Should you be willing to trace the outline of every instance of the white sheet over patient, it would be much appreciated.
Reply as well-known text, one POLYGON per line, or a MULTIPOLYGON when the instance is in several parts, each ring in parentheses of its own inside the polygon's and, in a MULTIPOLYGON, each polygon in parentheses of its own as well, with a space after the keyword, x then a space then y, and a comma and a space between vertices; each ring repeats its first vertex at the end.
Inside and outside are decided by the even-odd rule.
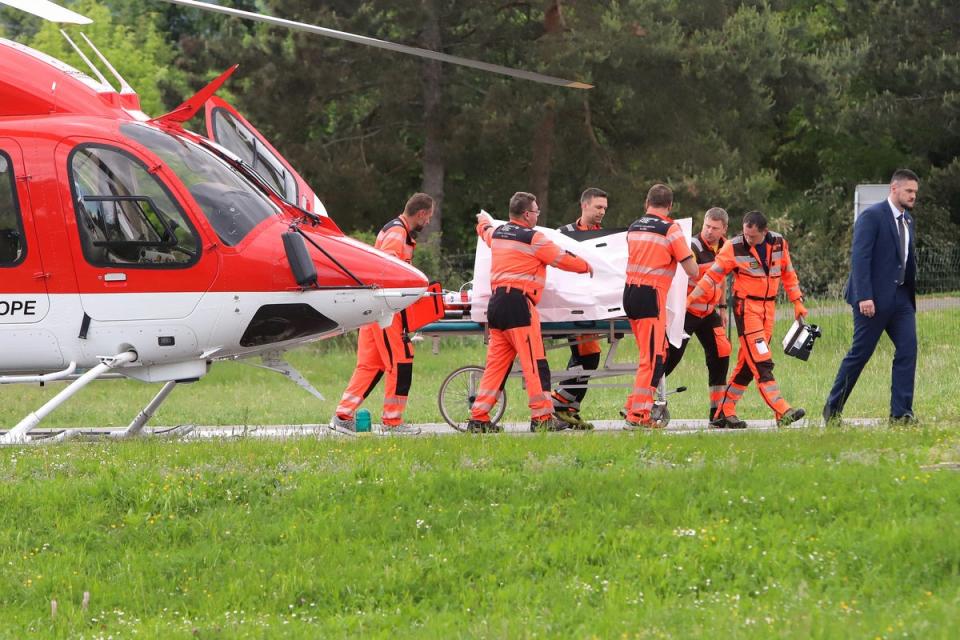
MULTIPOLYGON (((623 317, 622 298, 625 280, 627 257, 626 231, 579 242, 557 231, 541 227, 535 227, 555 243, 588 261, 594 268, 594 277, 547 267, 546 285, 538 309, 542 322, 563 322, 583 320, 600 320, 623 317)), ((490 292, 491 249, 478 237, 474 269, 474 285, 471 312, 472 320, 485 323, 490 292)), ((679 265, 667 297, 668 325, 668 340, 678 347, 683 336, 687 279, 686 274, 679 265)), ((693 220, 685 218, 677 220, 689 244, 693 220)), ((501 225, 503 221, 493 220, 494 227, 501 225)))

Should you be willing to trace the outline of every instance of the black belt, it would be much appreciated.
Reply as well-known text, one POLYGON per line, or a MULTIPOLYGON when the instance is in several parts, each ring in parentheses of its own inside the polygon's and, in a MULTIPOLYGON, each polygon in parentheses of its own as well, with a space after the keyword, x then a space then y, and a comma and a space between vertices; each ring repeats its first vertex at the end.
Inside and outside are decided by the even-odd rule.
POLYGON ((518 291, 526 295, 532 296, 536 294, 536 290, 530 291, 520 287, 513 286, 507 285, 509 286, 500 286, 495 288, 493 292, 496 293, 509 293, 512 291, 518 291))
POLYGON ((748 295, 744 297, 747 299, 761 301, 775 301, 777 296, 767 297, 756 296, 748 295))

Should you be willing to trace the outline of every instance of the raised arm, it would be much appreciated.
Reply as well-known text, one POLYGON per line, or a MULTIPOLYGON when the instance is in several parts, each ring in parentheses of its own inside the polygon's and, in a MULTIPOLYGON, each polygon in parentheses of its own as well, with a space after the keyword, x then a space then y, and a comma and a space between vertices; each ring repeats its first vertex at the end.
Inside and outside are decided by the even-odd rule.
POLYGON ((492 217, 484 211, 482 211, 476 215, 478 221, 476 229, 478 236, 489 246, 491 246, 492 236, 494 229, 492 217))
POLYGON ((576 273, 594 273, 591 265, 581 258, 570 252, 563 249, 558 245, 550 240, 541 232, 535 232, 531 244, 534 254, 540 261, 549 266, 576 273))
POLYGON ((692 255, 691 255, 681 261, 680 264, 689 278, 695 281, 699 274, 699 270, 697 266, 696 261, 692 255))
POLYGON ((727 243, 721 249, 717 255, 712 267, 707 270, 687 299, 688 303, 706 303, 712 300, 717 289, 722 287, 726 277, 736 266, 736 261, 731 243, 727 243))

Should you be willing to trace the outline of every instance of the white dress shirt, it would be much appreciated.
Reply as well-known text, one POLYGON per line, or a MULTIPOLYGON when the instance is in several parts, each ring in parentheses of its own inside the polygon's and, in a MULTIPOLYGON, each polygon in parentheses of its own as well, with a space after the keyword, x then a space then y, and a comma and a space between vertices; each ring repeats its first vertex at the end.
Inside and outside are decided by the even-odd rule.
MULTIPOLYGON (((910 243, 910 225, 907 218, 905 216, 903 222, 905 238, 905 248, 904 259, 905 263, 909 253, 910 243)), ((904 211, 900 211, 888 197, 887 201, 892 212, 895 226, 897 228, 899 234, 899 226, 897 222, 898 215, 899 216, 906 213, 904 211)))

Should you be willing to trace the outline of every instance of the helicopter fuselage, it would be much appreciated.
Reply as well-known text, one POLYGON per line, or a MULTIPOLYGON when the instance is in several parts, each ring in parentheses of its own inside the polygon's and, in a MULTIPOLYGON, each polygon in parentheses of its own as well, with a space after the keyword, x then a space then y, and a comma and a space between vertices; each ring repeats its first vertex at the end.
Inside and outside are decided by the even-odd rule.
POLYGON ((133 97, 119 95, 64 64, 8 41, 0 41, 0 376, 61 371, 73 363, 79 368, 93 368, 103 357, 133 351, 137 359, 120 372, 150 382, 199 379, 213 360, 251 356, 339 334, 373 322, 388 322, 392 315, 416 300, 426 289, 427 279, 414 267, 345 236, 329 217, 305 212, 256 182, 230 155, 177 125, 146 118, 133 97), (301 243, 317 275, 311 282, 298 284, 284 236, 301 243))

